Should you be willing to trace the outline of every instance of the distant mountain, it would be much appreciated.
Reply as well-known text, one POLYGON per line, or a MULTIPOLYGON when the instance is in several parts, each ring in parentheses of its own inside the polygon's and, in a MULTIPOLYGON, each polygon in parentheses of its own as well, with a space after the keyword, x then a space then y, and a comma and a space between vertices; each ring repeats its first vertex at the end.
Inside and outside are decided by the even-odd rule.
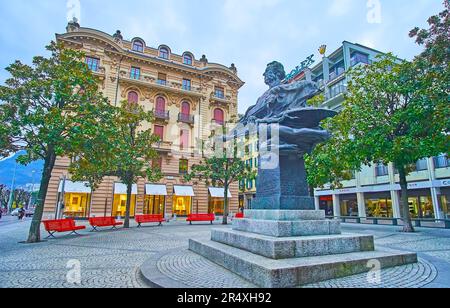
MULTIPOLYGON (((16 188, 21 186, 25 186, 33 182, 33 179, 35 184, 39 184, 41 179, 43 166, 44 165, 43 161, 37 161, 32 163, 27 166, 23 166, 17 163, 16 176, 16 188), (33 178, 33 171, 35 171, 34 173, 34 180, 33 178)), ((13 157, 0 161, 0 184, 4 184, 10 186, 12 182, 15 167, 16 163, 16 159, 20 154, 20 152, 13 156, 13 157)))

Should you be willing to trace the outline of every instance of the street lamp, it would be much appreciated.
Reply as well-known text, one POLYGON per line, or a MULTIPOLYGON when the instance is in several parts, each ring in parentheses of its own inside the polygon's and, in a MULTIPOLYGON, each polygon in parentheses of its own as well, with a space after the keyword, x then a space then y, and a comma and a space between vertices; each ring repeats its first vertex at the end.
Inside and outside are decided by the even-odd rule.
POLYGON ((14 189, 16 176, 17 166, 17 161, 15 161, 15 164, 13 176, 11 187, 10 194, 7 206, 7 212, 9 213, 11 212, 11 208, 13 203, 14 193, 14 189))

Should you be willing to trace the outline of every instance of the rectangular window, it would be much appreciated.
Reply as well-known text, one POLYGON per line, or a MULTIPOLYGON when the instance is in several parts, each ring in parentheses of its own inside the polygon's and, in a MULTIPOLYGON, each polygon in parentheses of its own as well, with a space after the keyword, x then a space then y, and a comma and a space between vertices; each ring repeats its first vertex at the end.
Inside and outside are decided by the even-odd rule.
POLYGON ((369 64, 369 56, 366 54, 359 52, 353 52, 351 55, 351 66, 354 66, 360 63, 369 64))
POLYGON ((86 57, 86 63, 91 71, 97 72, 99 68, 100 60, 97 58, 90 57, 86 57))
POLYGON ((183 85, 182 83, 183 90, 185 90, 190 91, 191 89, 191 80, 187 79, 183 79, 183 85))
POLYGON ((181 130, 180 135, 180 148, 181 150, 189 148, 189 130, 181 130))
POLYGON ((253 180, 247 180, 247 189, 249 190, 253 189, 253 180))
POLYGON ((154 135, 159 137, 161 142, 162 141, 164 140, 164 126, 156 125, 154 127, 154 135))
POLYGON ((140 72, 141 74, 140 68, 136 67, 131 67, 130 78, 132 79, 139 80, 140 78, 140 72))
POLYGON ((180 159, 179 166, 179 172, 180 174, 184 174, 188 173, 189 164, 188 160, 182 159, 180 159))
POLYGON ((161 157, 157 159, 153 159, 152 162, 152 167, 153 169, 157 169, 162 170, 162 166, 163 160, 162 162, 162 157, 161 157))
POLYGON ((221 87, 215 87, 215 97, 218 98, 223 99, 224 97, 224 89, 221 87))
POLYGON ((167 76, 166 74, 158 73, 158 78, 157 83, 161 85, 166 85, 167 83, 167 76))

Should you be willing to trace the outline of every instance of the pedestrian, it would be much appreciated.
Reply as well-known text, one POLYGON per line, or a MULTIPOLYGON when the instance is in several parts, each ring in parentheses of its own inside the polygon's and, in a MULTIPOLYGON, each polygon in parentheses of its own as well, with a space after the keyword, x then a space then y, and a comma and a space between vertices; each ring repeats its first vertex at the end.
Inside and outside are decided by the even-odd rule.
POLYGON ((23 205, 19 210, 19 214, 18 216, 19 220, 23 220, 23 219, 25 215, 25 208, 24 210, 23 205))

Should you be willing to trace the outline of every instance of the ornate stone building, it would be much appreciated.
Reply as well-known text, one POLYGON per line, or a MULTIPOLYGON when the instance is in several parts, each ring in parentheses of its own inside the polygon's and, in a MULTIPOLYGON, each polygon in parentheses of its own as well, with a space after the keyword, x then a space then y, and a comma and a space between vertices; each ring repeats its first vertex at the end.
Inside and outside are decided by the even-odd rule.
MULTIPOLYGON (((124 100, 139 102, 147 110, 154 111, 156 121, 152 124, 154 134, 160 135, 162 142, 156 147, 162 158, 157 163, 161 165, 164 176, 160 183, 149 183, 143 178, 133 187, 132 214, 157 214, 185 216, 190 213, 203 213, 214 212, 221 215, 223 209, 223 198, 218 190, 200 183, 184 183, 182 179, 185 172, 194 164, 199 162, 198 147, 199 141, 208 139, 213 130, 219 128, 224 123, 237 121, 237 113, 238 91, 244 84, 237 75, 237 70, 233 63, 230 67, 209 62, 205 56, 198 59, 190 52, 185 52, 181 55, 173 53, 167 45, 161 45, 157 48, 149 47, 141 37, 126 41, 118 30, 113 36, 97 30, 82 27, 75 21, 68 24, 66 33, 56 35, 57 41, 63 42, 66 47, 81 50, 86 54, 86 63, 101 82, 101 90, 113 105, 118 105, 124 100)), ((124 187, 117 178, 107 178, 97 191, 93 192, 82 183, 71 182, 68 170, 69 161, 61 157, 55 166, 45 204, 44 217, 54 217, 57 213, 69 217, 85 218, 91 216, 114 216, 123 217, 125 211, 126 195, 124 187), (61 205, 61 210, 57 210, 57 204, 61 205)), ((238 183, 231 188, 230 210, 235 213, 238 209, 238 183)))

